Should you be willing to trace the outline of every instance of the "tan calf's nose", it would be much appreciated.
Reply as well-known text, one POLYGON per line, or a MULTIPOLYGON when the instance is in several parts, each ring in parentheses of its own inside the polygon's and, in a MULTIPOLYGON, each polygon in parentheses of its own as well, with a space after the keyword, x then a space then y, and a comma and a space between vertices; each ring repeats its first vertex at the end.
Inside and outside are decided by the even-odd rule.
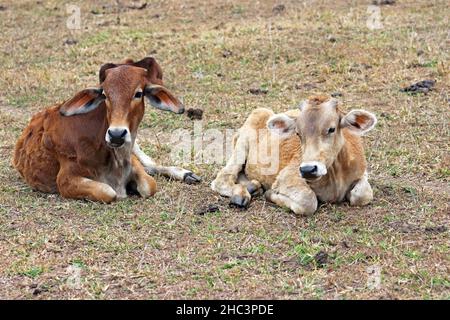
POLYGON ((305 165, 300 167, 300 172, 302 177, 306 179, 316 178, 317 177, 318 169, 317 165, 305 165))

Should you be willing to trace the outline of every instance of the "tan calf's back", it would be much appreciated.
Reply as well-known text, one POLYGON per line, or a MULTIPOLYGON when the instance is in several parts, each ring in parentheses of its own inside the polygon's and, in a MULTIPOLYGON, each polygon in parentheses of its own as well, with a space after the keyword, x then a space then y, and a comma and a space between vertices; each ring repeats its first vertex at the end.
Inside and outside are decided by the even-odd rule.
MULTIPOLYGON (((258 108, 251 113, 242 127, 239 134, 247 136, 248 142, 248 158, 245 167, 245 174, 250 180, 254 179, 258 181, 263 185, 265 189, 269 189, 275 180, 279 172, 290 163, 294 162, 299 163, 300 143, 298 136, 294 135, 287 138, 281 138, 271 133, 267 128, 267 122, 270 117, 274 115, 274 111, 264 108, 258 108), (278 152, 271 147, 271 146, 278 146, 278 152), (267 142, 273 141, 272 144, 267 142)), ((298 110, 289 110, 286 114, 291 117, 298 115, 298 110)))

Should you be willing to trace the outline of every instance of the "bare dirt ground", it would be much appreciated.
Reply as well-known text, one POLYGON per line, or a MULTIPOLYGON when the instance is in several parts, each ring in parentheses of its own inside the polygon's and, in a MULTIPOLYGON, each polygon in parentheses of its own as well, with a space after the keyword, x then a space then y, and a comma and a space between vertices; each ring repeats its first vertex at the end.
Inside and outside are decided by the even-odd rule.
MULTIPOLYGON (((126 299, 231 298, 326 299, 450 299, 449 132, 449 10, 447 1, 398 1, 393 5, 380 6, 381 30, 367 28, 368 17, 377 13, 367 7, 372 1, 181 1, 159 1, 122 1, 76 1, 81 10, 81 30, 70 30, 65 26, 69 15, 61 1, 0 1, 0 164, 0 298, 15 299, 126 299), (374 112, 379 120, 377 128, 365 138, 375 200, 365 208, 354 208, 347 205, 323 205, 312 218, 297 217, 258 198, 245 211, 228 207, 228 201, 208 189, 221 164, 184 164, 204 178, 202 184, 191 186, 158 177, 159 191, 155 197, 145 201, 135 197, 109 205, 70 200, 30 190, 10 164, 15 141, 33 112, 70 97, 79 90, 97 83, 97 71, 102 63, 119 61, 126 57, 138 59, 148 55, 155 56, 164 69, 167 86, 185 101, 186 106, 204 109, 203 127, 223 129, 239 127, 251 110, 257 107, 270 107, 279 112, 292 108, 309 95, 323 93, 337 95, 344 109, 363 108, 374 112), (398 90, 403 87, 423 79, 436 79, 435 89, 427 94, 411 95, 398 90), (212 213, 198 214, 207 204, 217 204, 221 210, 212 213), (261 89, 258 95, 248 89, 261 89)), ((193 122, 184 115, 180 116, 148 108, 139 136, 145 150, 161 163, 168 164, 171 147, 161 138, 178 128, 193 129, 193 122)))

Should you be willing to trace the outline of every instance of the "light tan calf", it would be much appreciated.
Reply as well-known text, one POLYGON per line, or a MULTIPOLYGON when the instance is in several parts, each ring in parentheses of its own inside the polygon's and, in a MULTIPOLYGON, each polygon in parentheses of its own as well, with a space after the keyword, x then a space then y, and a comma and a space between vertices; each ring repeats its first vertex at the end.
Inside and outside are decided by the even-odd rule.
POLYGON ((252 195, 256 194, 264 189, 266 198, 280 206, 287 207, 297 214, 309 215, 315 212, 319 201, 334 203, 342 201, 347 198, 351 205, 360 206, 368 204, 373 199, 373 193, 367 179, 365 156, 360 135, 372 129, 376 123, 375 115, 362 110, 355 110, 343 115, 337 106, 337 100, 320 96, 308 99, 301 104, 298 110, 293 110, 280 114, 275 114, 269 109, 260 108, 253 111, 235 137, 233 154, 211 185, 212 189, 223 195, 231 198, 231 203, 243 207, 248 205, 252 195))

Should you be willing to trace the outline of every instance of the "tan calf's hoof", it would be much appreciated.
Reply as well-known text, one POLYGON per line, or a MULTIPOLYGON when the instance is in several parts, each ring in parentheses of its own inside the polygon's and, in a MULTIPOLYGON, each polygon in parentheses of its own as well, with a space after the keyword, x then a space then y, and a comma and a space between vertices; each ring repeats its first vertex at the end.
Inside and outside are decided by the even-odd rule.
POLYGON ((233 187, 232 195, 230 201, 230 205, 235 206, 242 208, 246 208, 249 204, 251 199, 251 196, 249 192, 246 187, 240 184, 238 184, 233 187))
POLYGON ((271 199, 272 193, 273 195, 273 190, 270 189, 268 190, 264 193, 264 195, 266 199, 266 200, 271 201, 272 201, 271 199))
POLYGON ((262 194, 263 190, 261 185, 258 181, 254 180, 250 181, 247 186, 247 190, 251 195, 252 196, 257 196, 261 194, 262 194))
POLYGON ((250 202, 250 198, 244 196, 238 195, 233 195, 230 200, 230 205, 239 207, 240 208, 247 208, 250 202))

